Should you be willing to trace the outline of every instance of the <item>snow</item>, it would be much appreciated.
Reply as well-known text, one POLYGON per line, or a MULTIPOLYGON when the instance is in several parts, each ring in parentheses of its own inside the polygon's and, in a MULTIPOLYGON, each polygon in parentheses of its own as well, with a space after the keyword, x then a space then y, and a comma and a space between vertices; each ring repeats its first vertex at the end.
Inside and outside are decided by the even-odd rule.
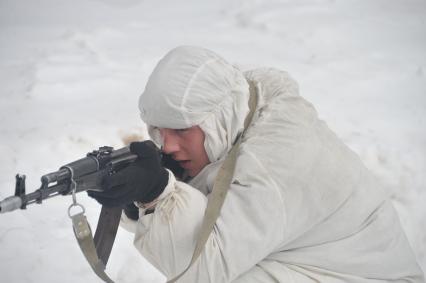
MULTIPOLYGON (((246 0, 188 1, 144 0, 39 1, 1 0, 0 6, 0 200, 14 193, 14 174, 19 173, 27 174, 27 191, 39 188, 39 177, 103 145, 122 147, 123 141, 135 136, 147 137, 145 125, 139 119, 137 100, 156 62, 170 49, 181 44, 202 46, 217 52, 243 69, 265 66, 288 70, 299 83, 301 94, 315 105, 321 117, 361 158, 382 183, 394 202, 404 228, 422 269, 426 270, 426 167, 426 32, 426 2, 419 0, 321 0, 281 1, 246 0)), ((71 202, 71 197, 58 197, 24 210, 0 215, 0 276, 2 282, 100 282, 90 269, 75 242, 67 209, 71 202)), ((107 271, 117 282, 164 282, 164 277, 139 255, 132 245, 132 236, 120 229, 110 260, 107 271)), ((94 229, 100 207, 83 193, 77 198, 86 208, 88 218, 94 229)))

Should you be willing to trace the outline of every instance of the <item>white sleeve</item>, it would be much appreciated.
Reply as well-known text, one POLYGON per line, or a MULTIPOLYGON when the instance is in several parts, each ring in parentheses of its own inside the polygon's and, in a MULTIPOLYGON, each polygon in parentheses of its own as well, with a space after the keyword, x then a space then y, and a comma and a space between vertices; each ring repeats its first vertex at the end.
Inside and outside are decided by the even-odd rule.
POLYGON ((195 189, 184 183, 173 180, 172 185, 173 190, 157 204, 154 213, 145 215, 141 211, 135 234, 134 245, 146 259, 170 279, 185 269, 188 265, 193 253, 207 203, 207 198, 202 193, 195 189))
MULTIPOLYGON (((282 205, 281 198, 276 195, 270 184, 266 184, 253 175, 250 179, 241 179, 232 184, 219 217, 200 257, 178 282, 211 282, 218 283, 231 281, 243 273, 247 271, 273 251, 277 246, 283 232, 281 223, 283 223, 282 210, 276 208, 282 205)), ((141 254, 165 275, 168 279, 172 279, 186 268, 191 260, 202 222, 207 204, 207 197, 196 189, 182 182, 175 181, 170 184, 172 189, 157 205, 154 213, 141 216, 138 222, 135 235, 134 244, 141 254)))

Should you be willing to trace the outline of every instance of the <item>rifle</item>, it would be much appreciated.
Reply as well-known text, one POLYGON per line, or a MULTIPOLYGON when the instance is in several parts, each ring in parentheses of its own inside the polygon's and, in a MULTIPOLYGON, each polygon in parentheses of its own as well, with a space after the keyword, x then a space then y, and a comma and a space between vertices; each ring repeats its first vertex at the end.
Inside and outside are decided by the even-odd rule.
POLYGON ((26 194, 25 180, 26 176, 18 174, 16 176, 15 194, 0 201, 0 213, 8 212, 19 209, 25 209, 28 205, 36 203, 40 204, 45 200, 60 195, 72 195, 73 202, 68 209, 68 214, 72 220, 75 235, 82 251, 92 268, 98 276, 106 282, 113 282, 104 272, 115 238, 122 210, 122 208, 110 208, 103 206, 100 215, 97 228, 93 240, 90 227, 84 214, 85 210, 83 206, 76 201, 76 193, 89 190, 102 191, 101 183, 104 176, 113 174, 126 167, 136 160, 137 155, 131 153, 129 147, 125 147, 115 150, 112 147, 104 146, 98 149, 88 153, 85 157, 60 167, 59 170, 46 174, 41 177, 41 187, 32 193, 26 194), (81 213, 71 213, 76 208, 81 208, 81 213))

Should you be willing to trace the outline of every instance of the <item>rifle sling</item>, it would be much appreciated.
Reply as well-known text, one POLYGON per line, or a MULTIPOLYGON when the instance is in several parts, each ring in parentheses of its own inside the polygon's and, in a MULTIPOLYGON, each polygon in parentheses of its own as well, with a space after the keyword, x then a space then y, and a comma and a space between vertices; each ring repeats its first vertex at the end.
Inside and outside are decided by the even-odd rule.
POLYGON ((105 282, 110 283, 115 283, 105 272, 105 268, 114 242, 120 219, 122 208, 108 208, 102 205, 102 207, 94 240, 93 239, 91 229, 83 210, 83 212, 71 216, 75 236, 80 247, 85 257, 89 263, 95 274, 105 282))

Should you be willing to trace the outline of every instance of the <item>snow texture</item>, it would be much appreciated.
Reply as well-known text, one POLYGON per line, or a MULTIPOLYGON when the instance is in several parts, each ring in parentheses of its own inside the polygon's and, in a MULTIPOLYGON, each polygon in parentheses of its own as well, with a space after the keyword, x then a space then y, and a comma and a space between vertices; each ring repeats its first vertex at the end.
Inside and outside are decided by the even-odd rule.
MULTIPOLYGON (((338 135, 352 148, 379 179, 393 200, 407 235, 422 268, 426 271, 426 126, 426 2, 421 0, 275 0, 159 1, 145 0, 92 0, 88 1, 42 0, 35 1, 0 0, 0 200, 14 193, 14 174, 19 173, 27 174, 27 191, 39 188, 39 177, 103 145, 121 147, 124 141, 136 136, 147 136, 145 126, 139 119, 137 101, 150 73, 159 59, 170 49, 179 45, 199 45, 215 51, 243 69, 267 66, 288 70, 300 84, 301 94, 315 105, 320 115, 338 135)), ((75 242, 67 211, 71 197, 57 197, 39 205, 32 205, 26 210, 0 215, 0 277, 2 282, 100 282, 90 269, 75 242)), ((131 235, 120 229, 107 270, 117 282, 163 282, 165 278, 135 251, 131 235)), ((86 208, 89 221, 95 226, 100 207, 83 193, 77 198, 86 208)))

